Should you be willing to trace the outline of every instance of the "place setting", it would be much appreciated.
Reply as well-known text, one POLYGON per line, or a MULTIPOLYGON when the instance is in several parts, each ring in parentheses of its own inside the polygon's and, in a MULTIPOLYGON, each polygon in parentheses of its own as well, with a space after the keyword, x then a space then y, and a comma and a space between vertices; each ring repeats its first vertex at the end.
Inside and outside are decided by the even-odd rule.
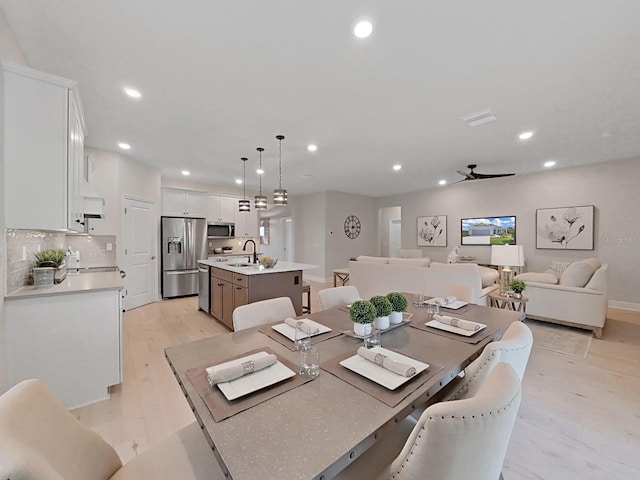
POLYGON ((427 307, 427 315, 438 314, 440 309, 449 310, 453 312, 462 313, 474 308, 469 302, 458 300, 456 296, 432 297, 426 297, 423 295, 419 294, 415 296, 413 304, 414 307, 420 308, 427 307))
POLYGON ((432 363, 428 363, 381 346, 379 333, 375 329, 372 333, 366 336, 364 342, 357 350, 322 363, 321 368, 391 407, 398 405, 403 399, 424 384, 443 368, 432 363))
POLYGON ((281 323, 259 327, 258 331, 281 344, 292 351, 299 350, 299 343, 305 339, 311 344, 316 344, 342 334, 341 330, 336 330, 308 318, 302 318, 298 319, 288 318, 281 323))
MULTIPOLYGON (((186 374, 206 404, 216 422, 219 422, 236 414, 310 381, 317 377, 319 370, 319 363, 316 355, 314 372, 307 372, 311 367, 302 371, 303 359, 301 354, 299 366, 278 355, 267 346, 221 361, 212 361, 203 366, 187 370, 186 374)), ((309 351, 317 347, 308 346, 309 351)), ((309 361, 306 354, 304 361, 309 361)))
POLYGON ((428 313, 426 321, 422 320, 412 322, 412 327, 418 329, 457 340, 467 343, 475 344, 492 335, 499 329, 495 328, 488 328, 486 324, 453 316, 445 315, 438 313, 428 313))

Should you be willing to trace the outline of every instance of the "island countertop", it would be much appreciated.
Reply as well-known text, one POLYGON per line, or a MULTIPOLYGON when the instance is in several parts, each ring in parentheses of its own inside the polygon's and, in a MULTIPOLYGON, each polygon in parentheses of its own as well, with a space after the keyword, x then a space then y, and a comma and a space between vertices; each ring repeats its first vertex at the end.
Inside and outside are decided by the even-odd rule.
POLYGON ((58 295, 81 293, 93 291, 112 290, 116 290, 124 288, 124 283, 119 271, 113 271, 111 272, 81 273, 77 275, 67 275, 64 281, 51 287, 39 288, 32 286, 26 286, 4 297, 6 301, 31 297, 40 297, 58 295))
POLYGON ((292 271, 317 269, 318 265, 307 264, 292 262, 280 261, 272 268, 265 268, 258 264, 252 264, 249 266, 243 267, 233 266, 233 263, 247 263, 245 262, 238 262, 226 263, 217 261, 205 260, 199 260, 198 263, 212 267, 215 267, 235 273, 246 275, 252 275, 267 274, 292 271))

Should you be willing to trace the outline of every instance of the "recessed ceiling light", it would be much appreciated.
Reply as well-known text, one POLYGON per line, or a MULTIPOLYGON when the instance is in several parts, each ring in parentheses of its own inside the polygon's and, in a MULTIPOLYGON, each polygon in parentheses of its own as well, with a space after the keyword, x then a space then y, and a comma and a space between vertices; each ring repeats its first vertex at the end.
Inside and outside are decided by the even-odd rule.
POLYGON ((256 168, 256 172, 259 176, 260 175, 264 174, 264 170, 260 168, 258 168, 257 170, 256 168))
POLYGON ((397 165, 393 165, 393 169, 394 171, 398 171, 402 169, 402 166, 399 164, 395 164, 397 165))
POLYGON ((137 90, 129 87, 125 87, 124 90, 124 91, 129 97, 137 99, 141 98, 142 95, 141 95, 140 91, 137 90))
POLYGON ((243 182, 243 180, 238 178, 239 179, 235 179, 235 183, 238 184, 242 184, 243 182))
POLYGON ((121 142, 122 143, 118 143, 118 145, 121 149, 126 150, 128 150, 132 147, 129 144, 121 142))
POLYGON ((445 180, 439 180, 438 184, 440 185, 444 185, 448 182, 445 180))
POLYGON ((307 151, 313 152, 317 151, 317 146, 313 144, 309 144, 311 145, 308 145, 307 149, 309 150, 307 151))
POLYGON ((556 161, 551 161, 553 160, 549 161, 548 161, 543 164, 544 166, 544 167, 548 168, 553 167, 556 163, 556 161))
POLYGON ((186 170, 184 170, 180 173, 182 173, 182 175, 186 176, 190 175, 190 172, 186 170))
POLYGON ((368 37, 372 33, 373 27, 370 21, 359 21, 355 26, 353 31, 356 37, 360 38, 364 38, 368 37))
POLYGON ((519 139, 524 140, 530 139, 533 135, 534 133, 530 131, 526 131, 528 132, 524 132, 519 135, 519 139))

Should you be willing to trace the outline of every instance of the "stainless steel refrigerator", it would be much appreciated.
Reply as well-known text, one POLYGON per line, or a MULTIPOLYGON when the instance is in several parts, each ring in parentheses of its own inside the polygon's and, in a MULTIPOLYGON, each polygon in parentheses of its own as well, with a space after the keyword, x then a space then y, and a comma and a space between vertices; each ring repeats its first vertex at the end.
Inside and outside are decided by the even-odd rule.
POLYGON ((162 297, 166 298, 198 294, 198 260, 207 260, 207 224, 204 218, 163 217, 161 218, 162 278, 162 297))

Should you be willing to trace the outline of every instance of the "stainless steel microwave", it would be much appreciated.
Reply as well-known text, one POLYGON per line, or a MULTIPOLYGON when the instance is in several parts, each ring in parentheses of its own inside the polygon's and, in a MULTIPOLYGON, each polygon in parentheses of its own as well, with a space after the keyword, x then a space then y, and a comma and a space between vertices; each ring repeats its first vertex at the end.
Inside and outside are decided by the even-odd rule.
POLYGON ((235 223, 208 223, 207 228, 207 236, 209 239, 214 238, 235 238, 235 223))

